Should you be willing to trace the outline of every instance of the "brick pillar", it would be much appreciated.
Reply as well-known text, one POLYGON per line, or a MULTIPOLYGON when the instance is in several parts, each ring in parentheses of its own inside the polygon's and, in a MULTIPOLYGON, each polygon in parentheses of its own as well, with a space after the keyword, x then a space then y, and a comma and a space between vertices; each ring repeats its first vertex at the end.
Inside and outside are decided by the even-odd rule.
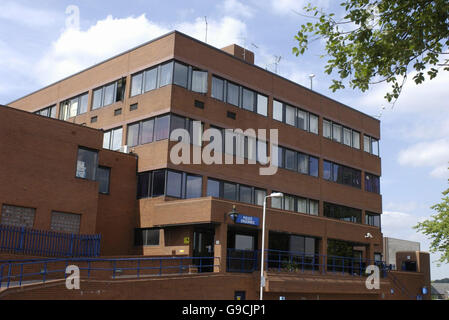
POLYGON ((214 250, 214 272, 226 272, 227 246, 227 233, 228 225, 225 221, 215 227, 214 250))
POLYGON ((320 270, 322 272, 326 272, 327 260, 327 237, 324 236, 320 241, 320 246, 319 250, 320 258, 320 265, 321 263, 320 270))

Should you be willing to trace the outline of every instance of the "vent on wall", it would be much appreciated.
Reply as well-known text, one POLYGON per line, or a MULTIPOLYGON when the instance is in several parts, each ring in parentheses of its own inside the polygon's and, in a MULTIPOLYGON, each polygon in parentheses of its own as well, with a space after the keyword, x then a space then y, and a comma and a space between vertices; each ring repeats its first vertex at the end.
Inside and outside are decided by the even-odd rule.
POLYGON ((204 102, 197 100, 195 100, 194 105, 196 107, 202 109, 204 109, 204 102))
POLYGON ((227 117, 235 120, 236 118, 236 113, 229 111, 227 111, 227 117))

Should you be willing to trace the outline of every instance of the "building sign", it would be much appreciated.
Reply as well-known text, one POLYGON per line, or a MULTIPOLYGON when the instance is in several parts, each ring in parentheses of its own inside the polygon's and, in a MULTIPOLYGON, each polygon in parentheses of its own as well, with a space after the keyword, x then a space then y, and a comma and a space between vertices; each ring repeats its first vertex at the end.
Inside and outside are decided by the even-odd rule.
POLYGON ((243 215, 239 214, 237 217, 235 222, 241 224, 245 224, 255 226, 259 226, 259 218, 257 217, 243 215))
POLYGON ((186 245, 190 244, 190 237, 184 237, 184 244, 186 245))

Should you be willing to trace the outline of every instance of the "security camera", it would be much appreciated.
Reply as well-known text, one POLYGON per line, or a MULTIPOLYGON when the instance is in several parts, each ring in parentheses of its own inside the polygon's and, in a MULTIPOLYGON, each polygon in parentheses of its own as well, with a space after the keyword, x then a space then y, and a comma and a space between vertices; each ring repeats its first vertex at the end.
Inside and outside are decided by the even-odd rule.
POLYGON ((369 233, 368 232, 365 236, 365 238, 373 238, 373 236, 369 233))

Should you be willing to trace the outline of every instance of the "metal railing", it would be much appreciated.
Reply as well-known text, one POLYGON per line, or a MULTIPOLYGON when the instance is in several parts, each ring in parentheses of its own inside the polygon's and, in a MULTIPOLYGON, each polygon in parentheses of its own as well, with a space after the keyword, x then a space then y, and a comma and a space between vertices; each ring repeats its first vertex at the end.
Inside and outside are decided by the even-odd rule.
POLYGON ((268 271, 287 272, 304 272, 309 269, 313 274, 317 271, 323 270, 324 264, 324 256, 319 254, 314 254, 299 252, 290 251, 272 250, 266 250, 267 254, 267 261, 268 271))
POLYGON ((59 256, 72 257, 76 256, 95 257, 99 255, 100 251, 100 247, 101 235, 83 235, 49 231, 20 227, 4 225, 0 224, 0 251, 16 254, 22 254, 42 256, 59 256))
MULTIPOLYGON (((306 272, 326 274, 327 273, 357 276, 364 276, 367 266, 372 265, 379 267, 382 277, 386 277, 386 272, 393 269, 393 265, 387 265, 385 262, 361 258, 346 257, 290 251, 286 251, 269 249, 265 251, 266 270, 274 272, 291 272, 302 273, 306 272)), ((253 272, 260 269, 260 250, 252 251, 248 251, 232 249, 228 249, 227 264, 227 272, 253 272)))
POLYGON ((7 288, 21 286, 27 283, 43 283, 53 280, 65 279, 67 277, 66 268, 70 265, 74 265, 78 267, 80 271, 80 279, 92 278, 99 279, 136 278, 154 276, 187 274, 209 272, 214 272, 215 267, 220 267, 220 259, 217 257, 139 257, 137 258, 52 258, 37 260, 13 261, 0 261, 0 288, 7 288))
POLYGON ((256 250, 256 251, 243 250, 233 249, 227 249, 227 272, 231 272, 250 273, 255 271, 260 268, 259 264, 260 260, 260 251, 256 250))

